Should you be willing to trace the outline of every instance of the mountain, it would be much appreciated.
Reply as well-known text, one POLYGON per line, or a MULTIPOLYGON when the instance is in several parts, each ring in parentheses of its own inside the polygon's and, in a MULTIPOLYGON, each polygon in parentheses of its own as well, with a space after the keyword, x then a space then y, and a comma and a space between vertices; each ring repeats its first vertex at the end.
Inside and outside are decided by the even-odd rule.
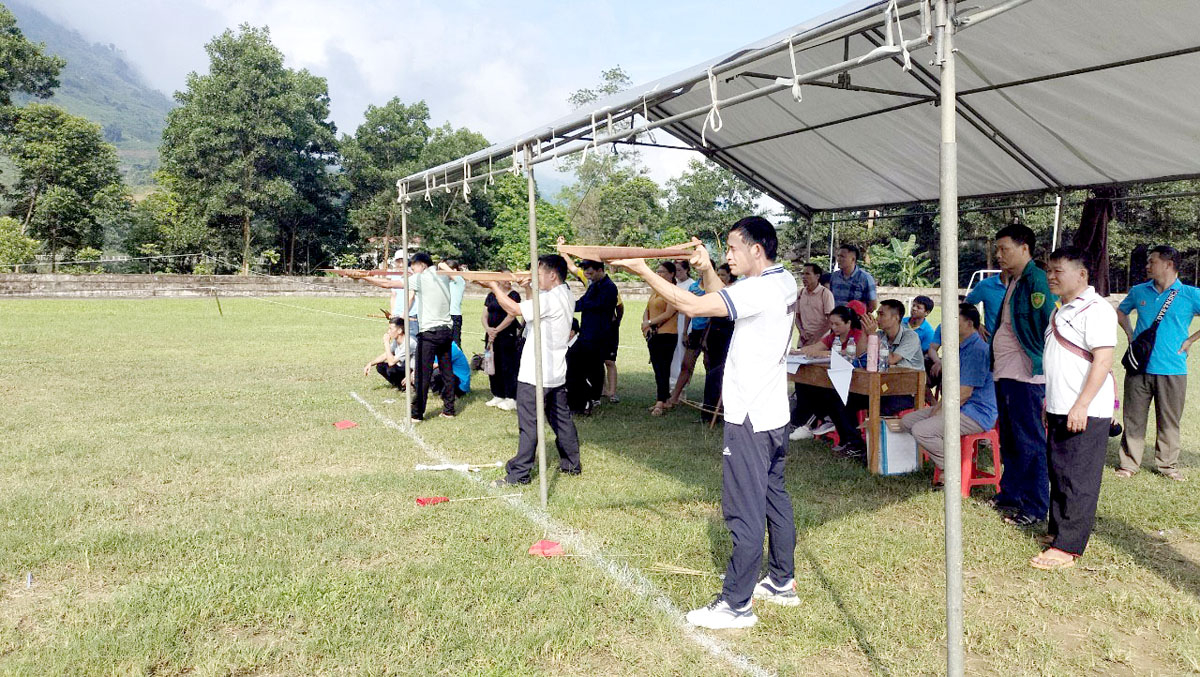
MULTIPOLYGON (((76 31, 57 23, 29 5, 11 1, 3 3, 17 16, 19 28, 30 41, 45 43, 46 52, 63 57, 67 63, 60 75, 61 85, 50 99, 41 101, 58 105, 71 113, 101 124, 106 139, 117 147, 125 181, 135 189, 153 184, 152 173, 158 166, 158 148, 168 112, 175 104, 165 94, 147 85, 135 68, 128 63, 116 46, 90 43, 76 31)), ((31 97, 21 95, 13 97, 15 105, 24 105, 31 97)))

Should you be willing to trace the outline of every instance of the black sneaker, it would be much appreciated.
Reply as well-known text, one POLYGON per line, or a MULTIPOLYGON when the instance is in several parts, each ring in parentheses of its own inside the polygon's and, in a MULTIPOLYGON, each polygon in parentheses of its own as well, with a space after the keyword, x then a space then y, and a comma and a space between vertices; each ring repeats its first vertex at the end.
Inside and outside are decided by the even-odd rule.
POLYGON ((558 472, 561 474, 573 476, 577 476, 581 475, 581 468, 568 469, 559 467, 558 472))

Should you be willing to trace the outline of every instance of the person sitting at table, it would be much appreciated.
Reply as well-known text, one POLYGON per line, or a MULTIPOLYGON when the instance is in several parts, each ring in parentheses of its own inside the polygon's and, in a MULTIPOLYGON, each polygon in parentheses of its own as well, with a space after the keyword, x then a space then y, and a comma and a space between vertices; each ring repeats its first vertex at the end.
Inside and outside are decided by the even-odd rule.
MULTIPOLYGON (((912 329, 903 323, 904 306, 900 301, 888 299, 880 303, 877 318, 867 314, 862 317, 863 331, 879 335, 881 346, 887 345, 889 349, 888 366, 924 370, 924 361, 919 337, 912 329)), ((866 446, 857 422, 858 412, 866 409, 868 405, 867 395, 851 393, 844 404, 838 397, 829 398, 830 417, 834 423, 840 439, 840 444, 834 447, 834 451, 847 458, 865 458, 866 446)), ((880 396, 880 411, 882 415, 893 415, 914 406, 913 395, 880 396)))
MULTIPOLYGON (((830 397, 826 388, 802 384, 795 384, 796 403, 792 413, 792 422, 797 426, 788 437, 795 442, 831 432, 836 426, 827 417, 829 413, 825 404, 830 397)), ((856 355, 865 354, 867 342, 857 315, 847 306, 836 306, 829 313, 830 331, 821 340, 798 349, 799 354, 815 357, 829 357, 836 339, 843 348, 853 339, 856 345, 856 355)))
MULTIPOLYGON (((990 363, 990 348, 980 333, 981 317, 977 308, 971 303, 961 303, 959 307, 960 369, 960 435, 978 434, 991 429, 996 423, 998 412, 990 363)), ((900 420, 903 427, 909 431, 939 469, 944 468, 944 443, 940 401, 931 406, 908 413, 900 420)))

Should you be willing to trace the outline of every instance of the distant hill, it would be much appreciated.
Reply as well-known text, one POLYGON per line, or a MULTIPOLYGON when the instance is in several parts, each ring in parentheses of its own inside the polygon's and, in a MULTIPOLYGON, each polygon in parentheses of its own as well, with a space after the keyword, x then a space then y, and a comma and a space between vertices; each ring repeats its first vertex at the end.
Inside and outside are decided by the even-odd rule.
MULTIPOLYGON (((117 147, 125 180, 135 188, 152 184, 152 173, 158 166, 158 148, 168 112, 176 104, 164 94, 146 84, 135 68, 128 63, 115 45, 92 44, 76 31, 55 22, 29 5, 8 0, 5 5, 13 12, 24 35, 32 41, 45 43, 48 52, 62 57, 68 62, 59 77, 61 84, 52 98, 43 101, 59 105, 72 114, 84 117, 102 126, 106 139, 117 147)), ((31 97, 20 95, 13 98, 16 105, 24 105, 31 97)))

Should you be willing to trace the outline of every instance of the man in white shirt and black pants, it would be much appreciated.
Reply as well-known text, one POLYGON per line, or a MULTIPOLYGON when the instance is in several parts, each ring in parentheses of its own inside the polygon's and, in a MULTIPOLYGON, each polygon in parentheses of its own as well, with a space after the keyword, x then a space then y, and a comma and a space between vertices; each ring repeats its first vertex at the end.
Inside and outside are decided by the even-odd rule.
MULTIPOLYGON (((543 385, 545 418, 555 433, 560 459, 559 472, 570 475, 579 475, 582 469, 577 432, 568 407, 566 380, 566 356, 576 300, 566 283, 567 267, 565 259, 555 253, 539 256, 538 277, 543 348, 543 385)), ((537 442, 535 352, 530 339, 521 354, 516 397, 519 432, 518 453, 506 464, 506 476, 491 483, 495 487, 529 484, 531 471, 535 462, 537 442)), ((520 303, 512 300, 497 282, 489 282, 498 303, 510 314, 527 319, 527 332, 532 330, 533 302, 530 294, 520 303)))
POLYGON ((638 274, 682 313, 692 317, 728 317, 735 321, 723 380, 724 428, 722 511, 734 543, 721 594, 712 604, 687 613, 688 623, 713 629, 746 628, 758 621, 751 605, 751 597, 786 606, 799 605, 794 579, 795 526, 791 502, 784 485, 784 461, 788 443, 786 431, 790 418, 785 358, 791 341, 797 294, 795 278, 775 261, 777 246, 776 229, 762 217, 748 217, 737 222, 728 233, 726 259, 734 275, 745 277, 728 288, 718 279, 704 246, 697 246, 690 262, 701 275, 706 296, 695 296, 660 278, 640 258, 613 262, 638 274), (768 575, 759 581, 765 530, 769 536, 768 575))
POLYGON ((1046 376, 1046 410, 1050 489, 1050 501, 1047 549, 1029 562, 1035 568, 1053 570, 1070 568, 1084 552, 1094 523, 1114 406, 1115 389, 1111 369, 1117 336, 1117 317, 1115 309, 1088 284, 1087 255, 1080 249, 1068 246, 1051 253, 1047 278, 1051 292, 1060 297, 1062 304, 1052 315, 1046 332, 1043 362, 1046 376))

